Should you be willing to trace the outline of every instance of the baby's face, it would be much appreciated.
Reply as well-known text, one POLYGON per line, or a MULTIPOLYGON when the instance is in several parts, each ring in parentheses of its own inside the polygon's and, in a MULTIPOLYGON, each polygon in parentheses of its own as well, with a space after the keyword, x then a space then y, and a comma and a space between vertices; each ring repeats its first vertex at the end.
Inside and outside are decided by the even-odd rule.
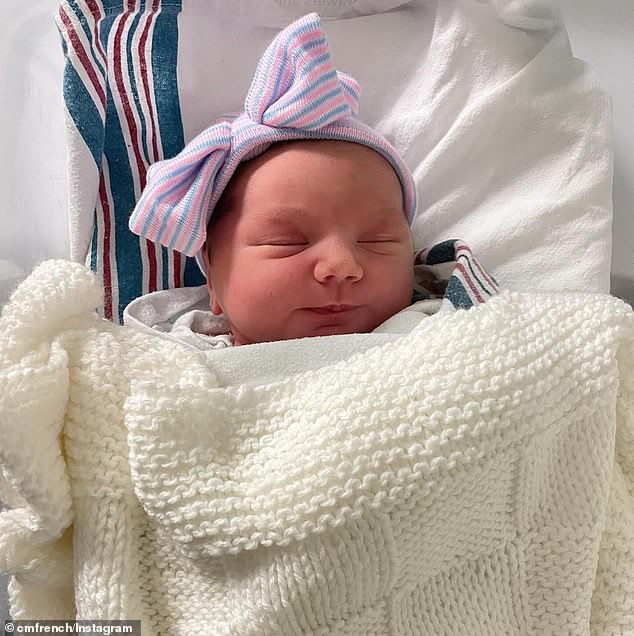
POLYGON ((403 209, 400 183, 390 164, 373 150, 357 144, 337 141, 301 141, 273 148, 244 165, 231 181, 227 210, 212 229, 205 247, 210 306, 215 314, 224 313, 230 323, 236 345, 315 336, 371 331, 410 302, 413 283, 413 243, 403 209))

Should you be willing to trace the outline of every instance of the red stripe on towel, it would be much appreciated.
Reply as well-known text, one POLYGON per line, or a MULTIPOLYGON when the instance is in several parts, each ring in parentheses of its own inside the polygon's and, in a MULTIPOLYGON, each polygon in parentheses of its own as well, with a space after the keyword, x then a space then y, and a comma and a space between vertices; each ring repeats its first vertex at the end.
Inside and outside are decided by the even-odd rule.
POLYGON ((480 265, 478 260, 474 257, 471 249, 465 244, 461 243, 456 251, 456 255, 457 254, 462 251, 466 252, 471 256, 470 260, 472 264, 476 267, 482 276, 491 287, 495 291, 499 290, 498 289, 497 285, 493 282, 486 272, 480 265))
MULTIPOLYGON (((133 152, 139 179, 139 184, 142 190, 146 180, 146 169, 138 142, 138 129, 127 93, 123 77, 122 50, 121 41, 126 22, 134 9, 134 0, 128 0, 127 12, 123 14, 118 22, 114 40, 113 57, 114 76, 119 98, 129 133, 129 139, 133 152)), ((148 262, 149 266, 148 279, 148 291, 152 292, 158 290, 156 245, 146 240, 146 245, 148 252, 148 262)))
POLYGON ((94 40, 103 62, 107 65, 107 60, 105 52, 103 49, 99 35, 99 25, 102 18, 103 17, 102 8, 95 0, 85 0, 88 7, 94 18, 94 40))
POLYGON ((60 5, 59 14, 61 19, 67 30, 69 39, 78 58, 86 72, 97 94, 104 109, 106 106, 106 99, 104 91, 78 35, 70 19, 60 5))
POLYGON ((106 186, 103 171, 100 173, 99 188, 99 194, 103 212, 104 232, 102 250, 103 268, 104 306, 104 317, 109 320, 113 319, 112 277, 110 256, 112 227, 110 221, 110 207, 106 191, 106 186))
POLYGON ((468 284, 472 292, 478 301, 480 303, 484 303, 483 299, 479 293, 470 276, 465 268, 463 264, 458 262, 455 268, 460 270, 465 280, 468 284))
MULTIPOLYGON (((143 90, 145 95, 146 103, 150 114, 148 125, 150 125, 152 131, 151 136, 153 157, 149 158, 150 162, 154 161, 158 161, 159 157, 158 145, 156 133, 155 120, 152 96, 150 90, 147 70, 147 62, 145 52, 145 47, 153 17, 155 17, 159 6, 159 0, 154 0, 152 7, 152 18, 148 19, 142 33, 139 44, 139 55, 140 67, 142 70, 143 90)), ((142 188, 145 186, 145 173, 140 184, 142 188)))
POLYGON ((130 134, 130 143, 131 141, 138 172, 143 182, 145 179, 145 165, 141 156, 140 149, 137 142, 138 138, 138 130, 126 91, 123 78, 122 63, 122 56, 121 39, 126 20, 130 13, 130 6, 128 12, 123 15, 117 26, 113 53, 114 55, 114 76, 119 95, 130 134))
POLYGON ((146 245, 148 253, 149 277, 148 286, 149 292, 157 291, 157 266, 156 245, 147 239, 146 240, 146 245))

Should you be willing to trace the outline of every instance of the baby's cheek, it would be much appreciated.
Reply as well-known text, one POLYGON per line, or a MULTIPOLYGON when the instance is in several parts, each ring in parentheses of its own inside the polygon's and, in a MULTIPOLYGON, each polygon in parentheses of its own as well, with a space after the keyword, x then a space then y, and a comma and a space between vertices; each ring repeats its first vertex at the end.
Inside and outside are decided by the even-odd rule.
POLYGON ((395 263, 394 266, 383 271, 381 275, 381 283, 379 286, 383 291, 383 304, 392 314, 396 313, 410 304, 414 282, 413 269, 411 262, 403 262, 401 263, 395 263))
POLYGON ((302 268, 296 263, 293 267, 290 262, 292 259, 271 259, 253 263, 247 274, 250 280, 250 298, 253 303, 265 303, 282 300, 286 297, 293 294, 298 286, 301 276, 302 268))

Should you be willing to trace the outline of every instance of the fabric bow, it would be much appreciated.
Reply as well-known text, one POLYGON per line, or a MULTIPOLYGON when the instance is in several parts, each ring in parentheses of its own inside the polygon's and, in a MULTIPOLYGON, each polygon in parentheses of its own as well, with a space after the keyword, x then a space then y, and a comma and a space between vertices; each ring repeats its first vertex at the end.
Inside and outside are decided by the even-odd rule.
POLYGON ((315 130, 341 119, 358 116, 359 85, 353 78, 337 71, 334 67, 319 16, 313 13, 295 22, 281 32, 268 47, 258 64, 255 75, 245 101, 245 111, 251 120, 258 123, 279 128, 298 128, 306 130, 315 130))

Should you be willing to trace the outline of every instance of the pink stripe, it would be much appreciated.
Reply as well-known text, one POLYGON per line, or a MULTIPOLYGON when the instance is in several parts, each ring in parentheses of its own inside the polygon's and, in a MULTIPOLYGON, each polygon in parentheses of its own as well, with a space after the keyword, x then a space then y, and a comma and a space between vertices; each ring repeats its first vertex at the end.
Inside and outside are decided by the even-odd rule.
MULTIPOLYGON (((316 58, 330 52, 328 46, 325 42, 318 47, 310 49, 310 57, 307 55, 301 56, 297 63, 297 70, 296 74, 305 75, 310 78, 318 75, 322 75, 331 70, 335 70, 331 61, 330 56, 325 60, 321 61, 314 69, 309 72, 305 70, 316 58), (324 69, 320 71, 316 69, 324 69)), ((301 82, 305 84, 309 82, 301 82)), ((338 83, 338 78, 335 78, 338 83)))
MULTIPOLYGON (((290 31, 286 36, 286 44, 277 46, 277 51, 266 80, 267 88, 258 102, 258 119, 260 119, 264 111, 270 103, 273 90, 276 84, 276 80, 280 72, 280 68, 287 57, 292 57, 291 53, 306 43, 319 38, 322 34, 313 27, 310 31, 299 37, 290 31), (292 40, 292 46, 289 48, 288 40, 292 40)), ((282 76, 282 80, 279 84, 284 85, 295 72, 293 68, 289 65, 282 76)), ((261 73, 258 79, 261 79, 261 73)))
MULTIPOLYGON (((347 105, 346 101, 342 99, 340 90, 329 98, 317 108, 310 109, 298 119, 294 119, 292 123, 292 127, 304 127, 313 123, 322 117, 324 117, 331 111, 338 106, 343 105, 347 105)), ((338 87, 333 83, 328 83, 319 87, 309 94, 311 101, 318 99, 327 93, 338 87)), ((300 110, 306 105, 301 102, 296 102, 300 108, 296 110, 300 110)), ((287 112, 285 119, 289 119, 292 113, 287 112)))
MULTIPOLYGON (((292 126, 295 127, 310 129, 311 124, 312 126, 319 118, 324 117, 327 121, 328 117, 333 117, 332 112, 335 108, 341 105, 340 95, 336 95, 332 96, 321 105, 319 109, 315 109, 307 112, 301 117, 292 121, 292 126)), ((291 113, 287 113, 287 118, 291 113)))
MULTIPOLYGON (((307 96, 310 92, 300 98, 297 97, 298 93, 317 81, 332 69, 331 63, 323 62, 318 65, 309 73, 300 78, 300 81, 290 90, 273 104, 268 104, 267 109, 273 105, 277 108, 284 108, 285 104, 290 106, 294 102, 301 103, 300 100, 307 100, 307 96)), ((333 88, 339 86, 337 77, 333 77, 327 81, 325 85, 333 88)), ((276 119, 281 116, 279 114, 275 116, 276 119)))
MULTIPOLYGON (((304 51, 302 46, 302 54, 297 57, 296 64, 296 72, 293 74, 297 75, 297 70, 300 74, 305 72, 305 68, 318 57, 329 53, 329 47, 325 41, 318 46, 314 46, 308 51, 304 51)), ((321 33, 317 32, 312 35, 309 42, 317 42, 321 37, 321 33)), ((319 63, 331 68, 331 64, 330 55, 327 58, 319 63)), ((292 52, 298 50, 298 46, 293 43, 293 47, 289 49, 292 52)))
MULTIPOLYGON (((306 42, 310 42, 318 40, 322 35, 318 32, 312 32, 292 42, 286 56, 292 58, 292 53, 299 49, 303 54, 299 56, 299 59, 295 61, 297 68, 295 68, 291 65, 287 65, 279 85, 283 86, 285 83, 289 82, 292 76, 297 76, 301 73, 301 69, 305 68, 314 58, 309 56, 303 51, 303 47, 306 42), (302 45, 300 50, 300 44, 302 45)), ((318 48, 311 51, 316 56, 330 51, 325 43, 318 48)), ((330 59, 319 64, 318 68, 326 67, 328 71, 332 66, 330 59)), ((277 76, 273 75, 269 80, 272 89, 276 83, 275 80, 277 76)), ((268 95, 266 103, 268 109, 271 97, 268 95)), ((323 70, 320 70, 319 75, 325 74, 323 70)), ((284 58, 279 53, 278 57, 284 58)), ((307 82, 302 81, 302 84, 307 82)))

